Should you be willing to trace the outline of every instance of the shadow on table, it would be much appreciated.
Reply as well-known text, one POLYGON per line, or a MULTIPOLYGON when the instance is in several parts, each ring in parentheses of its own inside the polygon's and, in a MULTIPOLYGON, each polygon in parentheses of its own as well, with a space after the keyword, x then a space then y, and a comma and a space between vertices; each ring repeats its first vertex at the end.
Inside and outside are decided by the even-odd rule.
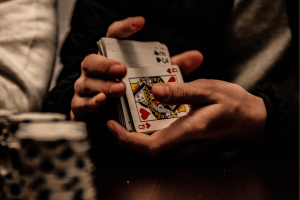
POLYGON ((92 126, 89 131, 92 147, 90 152, 97 169, 95 175, 95 184, 98 194, 99 199, 134 200, 162 200, 203 199, 207 200, 222 199, 254 199, 263 200, 268 199, 277 200, 287 199, 291 200, 295 199, 299 199, 299 174, 298 151, 293 153, 291 152, 277 151, 265 149, 230 152, 220 154, 212 153, 200 154, 188 157, 171 154, 164 154, 154 158, 150 158, 120 146, 111 134, 105 130, 98 131, 97 128, 92 126))

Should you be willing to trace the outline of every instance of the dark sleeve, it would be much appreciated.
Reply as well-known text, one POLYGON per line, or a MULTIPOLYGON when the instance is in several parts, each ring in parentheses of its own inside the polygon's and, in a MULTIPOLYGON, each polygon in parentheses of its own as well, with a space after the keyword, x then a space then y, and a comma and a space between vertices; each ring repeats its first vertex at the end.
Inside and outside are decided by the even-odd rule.
POLYGON ((291 88, 280 85, 269 83, 262 86, 257 89, 254 94, 261 97, 265 104, 267 112, 267 124, 264 137, 262 143, 262 148, 264 148, 265 152, 275 152, 282 153, 287 152, 297 154, 299 150, 299 91, 291 88))
POLYGON ((60 53, 61 61, 63 65, 63 68, 59 76, 55 87, 48 94, 42 106, 42 112, 56 112, 66 114, 69 118, 70 107, 71 109, 71 103, 74 93, 74 83, 80 76, 80 65, 85 56, 98 52, 96 43, 101 37, 105 36, 107 28, 111 24, 114 17, 114 13, 110 12, 103 6, 92 1, 86 0, 78 0, 75 5, 71 22, 71 29, 63 45, 60 53))
POLYGON ((55 112, 65 114, 67 117, 67 119, 70 119, 71 101, 73 97, 74 93, 74 85, 75 81, 79 78, 80 74, 81 73, 73 73, 73 74, 67 77, 58 83, 52 91, 48 93, 43 104, 41 112, 55 112))
POLYGON ((288 62, 285 62, 283 67, 287 69, 286 65, 290 65, 296 68, 297 75, 297 85, 292 88, 278 84, 270 83, 257 88, 255 94, 263 98, 267 111, 267 125, 263 139, 262 146, 265 152, 275 152, 284 156, 292 155, 299 159, 299 16, 299 2, 288 0, 286 0, 288 19, 292 34, 292 44, 288 62))

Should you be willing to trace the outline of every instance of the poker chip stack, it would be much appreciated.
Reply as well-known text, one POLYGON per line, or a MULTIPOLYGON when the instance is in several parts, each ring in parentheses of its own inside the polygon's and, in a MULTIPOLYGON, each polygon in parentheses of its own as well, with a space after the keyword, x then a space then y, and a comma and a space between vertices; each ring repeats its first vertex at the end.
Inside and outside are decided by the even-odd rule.
POLYGON ((7 155, 5 168, 3 178, 3 195, 5 199, 24 199, 25 194, 24 192, 24 188, 20 173, 21 168, 21 164, 19 156, 20 149, 20 145, 19 141, 15 138, 15 133, 18 129, 20 123, 31 123, 52 122, 61 121, 66 119, 66 115, 55 113, 38 113, 30 112, 28 113, 19 113, 10 115, 6 118, 8 123, 7 124, 7 130, 5 134, 4 140, 2 141, 6 146, 6 155, 7 155))
POLYGON ((8 132, 7 128, 8 124, 7 118, 11 115, 16 113, 16 112, 12 110, 0 109, 0 199, 4 199, 4 179, 7 175, 8 173, 8 158, 7 141, 8 132))
POLYGON ((0 109, 0 148, 4 148, 2 147, 6 146, 6 142, 8 135, 8 120, 7 118, 12 115, 16 114, 16 111, 3 109, 0 109))
POLYGON ((16 132, 20 123, 39 122, 48 122, 63 121, 67 118, 66 117, 64 114, 56 113, 46 113, 30 112, 26 112, 24 113, 20 113, 12 115, 10 115, 7 119, 9 123, 9 134, 12 135, 16 132))
POLYGON ((88 156, 88 151, 90 147, 87 137, 86 127, 84 123, 78 122, 64 121, 62 122, 28 123, 21 123, 16 133, 16 137, 20 142, 21 146, 20 155, 22 166, 22 176, 24 181, 24 185, 26 189, 26 195, 25 199, 47 199, 52 200, 91 199, 95 199, 96 194, 93 185, 93 180, 92 175, 94 167, 88 156))

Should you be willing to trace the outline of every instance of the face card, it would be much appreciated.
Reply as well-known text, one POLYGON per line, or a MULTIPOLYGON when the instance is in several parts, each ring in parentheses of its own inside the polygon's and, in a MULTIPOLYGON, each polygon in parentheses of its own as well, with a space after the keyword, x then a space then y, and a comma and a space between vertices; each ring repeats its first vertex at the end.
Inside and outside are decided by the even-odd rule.
POLYGON ((143 42, 127 40, 119 40, 112 38, 101 38, 104 48, 105 56, 111 59, 122 62, 128 67, 148 67, 157 65, 158 66, 162 66, 171 65, 169 52, 167 46, 158 42, 143 42))
POLYGON ((132 117, 133 121, 133 125, 136 131, 146 133, 155 131, 166 127, 180 117, 184 116, 189 112, 189 107, 183 104, 179 105, 167 105, 160 102, 156 100, 152 94, 151 90, 154 85, 158 83, 177 82, 184 82, 178 66, 172 65, 173 66, 158 67, 136 68, 128 68, 127 74, 123 81, 126 85, 126 95, 128 102, 129 107, 132 117))

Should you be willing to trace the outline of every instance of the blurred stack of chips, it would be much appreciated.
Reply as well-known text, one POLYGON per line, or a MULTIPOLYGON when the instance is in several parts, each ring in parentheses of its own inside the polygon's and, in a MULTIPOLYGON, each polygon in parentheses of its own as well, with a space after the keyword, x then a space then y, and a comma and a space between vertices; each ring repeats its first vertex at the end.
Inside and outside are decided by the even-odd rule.
POLYGON ((2 193, 3 198, 8 200, 13 199, 23 199, 25 195, 23 188, 23 183, 21 180, 20 169, 21 165, 19 155, 20 148, 20 144, 18 140, 16 140, 15 133, 18 129, 20 123, 32 123, 51 122, 62 121, 66 119, 66 115, 55 113, 37 113, 31 112, 33 113, 12 113, 4 118, 6 124, 1 138, 2 138, 1 142, 4 147, 5 163, 2 168, 3 184, 3 195, 2 193))
POLYGON ((21 173, 24 180, 24 188, 26 188, 26 196, 24 199, 70 200, 91 199, 95 199, 96 195, 93 185, 93 180, 92 176, 94 167, 88 156, 88 151, 90 147, 87 137, 86 127, 84 123, 78 122, 65 121, 61 122, 27 123, 20 124, 15 135, 20 142, 21 146, 19 153, 21 159, 22 167, 21 173))
POLYGON ((12 115, 16 114, 16 111, 1 109, 0 110, 0 144, 1 144, 0 148, 4 149, 3 148, 5 145, 6 147, 6 142, 8 135, 8 120, 7 118, 12 115))
POLYGON ((0 199, 4 199, 5 195, 4 194, 4 179, 8 174, 8 168, 7 168, 9 160, 8 153, 7 145, 8 129, 8 122, 7 118, 11 115, 15 114, 17 112, 10 110, 0 109, 0 199))

